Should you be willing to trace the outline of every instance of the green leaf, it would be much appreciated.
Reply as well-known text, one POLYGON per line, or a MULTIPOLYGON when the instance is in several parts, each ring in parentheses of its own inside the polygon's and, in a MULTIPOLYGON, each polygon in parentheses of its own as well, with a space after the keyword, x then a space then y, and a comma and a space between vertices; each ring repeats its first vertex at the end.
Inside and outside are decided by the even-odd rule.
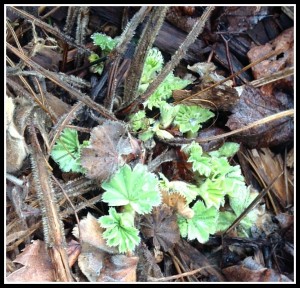
POLYGON ((219 209, 221 205, 223 206, 225 202, 225 198, 224 181, 220 180, 212 181, 211 179, 207 178, 200 186, 198 192, 199 190, 199 195, 202 197, 205 202, 206 206, 209 208, 213 206, 217 209, 219 209))
POLYGON ((140 237, 138 236, 139 232, 136 228, 132 226, 128 226, 128 223, 132 223, 133 221, 129 219, 126 219, 126 217, 132 217, 127 215, 127 213, 117 213, 115 208, 109 208, 109 215, 100 217, 98 221, 102 227, 106 229, 103 234, 103 238, 107 240, 107 246, 119 246, 119 252, 122 253, 128 252, 132 252, 137 245, 138 245, 140 241, 140 237))
POLYGON ((174 74, 170 73, 165 79, 158 87, 156 90, 149 98, 144 104, 144 106, 147 106, 151 111, 153 107, 157 107, 159 108, 167 99, 171 98, 173 89, 174 90, 178 90, 183 88, 189 84, 192 83, 188 80, 184 80, 178 77, 174 76, 174 74))
MULTIPOLYGON (((238 151, 240 147, 241 146, 237 143, 231 142, 226 142, 217 150, 210 153, 218 152, 217 153, 219 154, 215 155, 214 153, 214 156, 219 157, 224 156, 228 158, 234 156, 238 151)), ((211 156, 213 156, 212 153, 211 156)))
POLYGON ((251 203, 256 197, 259 194, 256 192, 250 192, 251 187, 246 188, 246 187, 243 189, 241 189, 236 197, 229 197, 229 199, 230 205, 237 216, 238 217, 241 213, 245 212, 244 211, 251 203))
POLYGON ((209 234, 214 234, 216 231, 218 216, 218 210, 213 207, 207 209, 202 201, 197 201, 192 208, 194 210, 195 214, 192 219, 185 219, 179 215, 179 219, 178 223, 181 235, 185 238, 186 234, 188 239, 191 240, 197 239, 201 243, 207 242, 209 238, 209 234))
POLYGON ((175 118, 174 123, 174 124, 179 126, 179 128, 180 132, 184 133, 190 131, 193 133, 197 132, 202 126, 203 125, 200 124, 205 122, 214 116, 214 113, 207 109, 198 106, 194 106, 180 105, 180 108, 175 118))
POLYGON ((231 212, 227 211, 224 211, 219 213, 219 217, 217 225, 216 231, 224 231, 229 228, 229 227, 235 220, 237 218, 235 214, 231 212))
POLYGON ((140 130, 145 130, 149 128, 150 124, 152 124, 153 120, 152 118, 146 118, 146 114, 144 110, 142 110, 132 115, 130 115, 129 120, 130 125, 133 131, 136 132, 140 130))
POLYGON ((179 110, 180 106, 178 105, 174 106, 166 102, 163 102, 160 107, 160 124, 163 129, 168 128, 171 124, 179 110))
MULTIPOLYGON (((241 215, 256 197, 259 194, 256 192, 250 192, 251 188, 249 186, 248 188, 244 187, 243 189, 239 190, 239 193, 235 193, 239 196, 235 197, 229 197, 230 201, 231 208, 233 209, 234 213, 228 211, 220 213, 217 230, 222 231, 226 230, 237 218, 237 217, 241 215)), ((237 227, 237 232, 240 237, 249 237, 250 229, 256 221, 258 216, 258 212, 257 208, 253 208, 241 221, 237 227)))
POLYGON ((60 136, 57 140, 51 152, 51 156, 54 161, 58 163, 61 170, 65 172, 69 172, 71 171, 75 172, 84 173, 84 169, 82 167, 80 163, 80 155, 81 149, 87 145, 86 141, 82 146, 79 142, 77 131, 73 129, 65 128, 62 132, 60 136))
POLYGON ((141 78, 139 90, 142 94, 146 90, 149 84, 153 81, 157 74, 157 73, 161 71, 164 61, 162 54, 159 49, 158 49, 154 47, 150 49, 145 60, 145 65, 144 63, 143 72, 141 78))
POLYGON ((101 33, 94 33, 91 37, 93 41, 94 45, 100 46, 102 50, 104 50, 107 52, 109 52, 113 50, 117 44, 119 42, 115 39, 113 39, 109 36, 105 34, 101 33))
POLYGON ((153 206, 158 206, 161 202, 161 196, 158 187, 158 180, 155 174, 151 173, 147 171, 147 166, 139 164, 136 165, 132 171, 130 166, 126 164, 117 172, 109 182, 104 182, 101 187, 107 191, 103 193, 102 200, 107 203, 111 206, 119 206, 130 205, 137 213, 141 214, 150 213, 153 206))

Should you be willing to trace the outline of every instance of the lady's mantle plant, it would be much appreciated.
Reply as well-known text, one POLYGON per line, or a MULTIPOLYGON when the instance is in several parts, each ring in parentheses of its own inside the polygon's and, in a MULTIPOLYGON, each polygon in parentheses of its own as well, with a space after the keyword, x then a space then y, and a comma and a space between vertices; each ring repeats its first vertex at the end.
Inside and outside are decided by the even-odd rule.
MULTIPOLYGON (((120 253, 133 251, 140 241, 139 231, 135 226, 136 213, 141 215, 150 213, 153 207, 158 206, 170 196, 179 195, 180 203, 175 210, 177 214, 177 220, 181 236, 204 243, 209 239, 209 235, 227 229, 230 225, 250 204, 257 194, 250 191, 250 187, 246 187, 239 165, 233 166, 229 163, 228 158, 233 156, 239 149, 239 145, 235 143, 226 143, 218 150, 206 153, 198 143, 192 143, 181 148, 187 155, 194 174, 194 185, 183 181, 169 181, 162 173, 159 180, 155 174, 147 171, 147 166, 137 164, 133 169, 127 164, 118 169, 111 179, 102 183, 103 192, 102 201, 110 206, 108 214, 99 218, 99 223, 105 230, 103 236, 109 246, 118 247, 120 253), (226 199, 228 199, 229 209, 220 213, 220 207, 224 206, 226 199)), ((129 117, 130 128, 143 141, 147 141, 155 135, 164 139, 170 139, 174 136, 165 129, 175 126, 188 137, 194 137, 205 122, 214 116, 213 112, 198 106, 176 105, 169 103, 172 97, 172 90, 181 89, 188 85, 191 81, 183 80, 170 73, 153 94, 144 104, 144 109, 129 117), (150 110, 154 107, 158 108, 160 112, 159 119, 150 118, 146 117, 146 109, 150 110)), ((63 171, 87 172, 80 166, 80 153, 82 148, 87 146, 89 142, 79 143, 76 130, 65 129, 55 145, 51 155, 63 171)), ((161 52, 156 48, 151 48, 147 56, 138 92, 143 93, 161 70, 163 66, 163 58, 161 52)), ((117 40, 98 33, 92 36, 95 44, 101 46, 103 54, 100 56, 107 55, 115 46, 117 40)), ((237 229, 240 235, 248 235, 250 227, 256 219, 256 211, 252 210, 241 222, 237 229)))
POLYGON ((126 164, 117 172, 109 182, 103 182, 102 187, 105 191, 102 197, 102 201, 108 203, 109 206, 121 206, 121 213, 117 213, 115 208, 109 208, 109 216, 103 216, 99 218, 100 225, 107 230, 103 234, 104 239, 106 239, 109 246, 118 246, 120 253, 133 251, 135 247, 140 241, 139 232, 135 227, 134 223, 135 213, 142 214, 150 213, 153 207, 158 206, 161 202, 161 197, 158 185, 159 181, 156 175, 147 171, 147 166, 137 164, 132 170, 129 165, 126 164))

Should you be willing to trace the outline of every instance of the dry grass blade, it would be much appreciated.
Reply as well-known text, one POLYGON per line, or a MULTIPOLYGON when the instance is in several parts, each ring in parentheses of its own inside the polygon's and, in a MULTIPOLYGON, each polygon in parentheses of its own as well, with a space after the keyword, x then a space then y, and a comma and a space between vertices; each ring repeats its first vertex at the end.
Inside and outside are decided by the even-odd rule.
POLYGON ((294 117, 294 109, 290 109, 285 111, 277 113, 254 122, 244 127, 225 133, 218 135, 205 138, 197 138, 187 139, 175 138, 170 141, 164 140, 162 141, 164 142, 171 145, 177 145, 186 144, 190 143, 194 141, 199 143, 203 143, 216 140, 221 139, 247 131, 255 127, 280 119, 285 117, 290 116, 294 117))
POLYGON ((252 81, 250 84, 255 87, 260 87, 260 86, 268 84, 274 82, 292 75, 294 75, 294 67, 288 67, 283 70, 279 71, 278 71, 272 74, 262 78, 252 81))
POLYGON ((179 274, 171 276, 160 278, 154 278, 149 276, 148 279, 149 281, 158 282, 164 282, 172 280, 175 280, 180 278, 194 275, 199 272, 203 270, 204 269, 212 267, 213 266, 205 266, 188 272, 186 272, 179 274))

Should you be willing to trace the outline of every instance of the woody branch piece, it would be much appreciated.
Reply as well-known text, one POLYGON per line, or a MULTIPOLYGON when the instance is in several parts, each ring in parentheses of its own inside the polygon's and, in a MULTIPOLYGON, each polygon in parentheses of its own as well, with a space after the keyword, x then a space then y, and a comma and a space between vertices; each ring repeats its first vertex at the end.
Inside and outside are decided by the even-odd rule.
POLYGON ((45 241, 47 245, 54 269, 57 281, 64 282, 71 282, 73 281, 70 268, 68 264, 68 259, 66 249, 66 245, 63 227, 63 224, 60 218, 53 187, 50 177, 51 173, 47 164, 41 148, 38 142, 37 137, 33 123, 32 123, 29 128, 31 143, 31 159, 33 175, 33 182, 37 193, 42 214, 42 219, 45 241))

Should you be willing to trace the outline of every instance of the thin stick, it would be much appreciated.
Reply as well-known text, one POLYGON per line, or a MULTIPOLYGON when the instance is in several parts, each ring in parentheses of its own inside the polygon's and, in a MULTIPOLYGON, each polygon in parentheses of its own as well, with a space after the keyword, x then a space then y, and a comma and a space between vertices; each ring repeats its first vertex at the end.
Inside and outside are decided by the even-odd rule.
POLYGON ((216 265, 213 265, 209 266, 205 266, 191 271, 175 275, 161 278, 148 277, 148 280, 155 282, 160 282, 174 280, 182 277, 191 276, 201 271, 201 270, 215 266, 216 265))

